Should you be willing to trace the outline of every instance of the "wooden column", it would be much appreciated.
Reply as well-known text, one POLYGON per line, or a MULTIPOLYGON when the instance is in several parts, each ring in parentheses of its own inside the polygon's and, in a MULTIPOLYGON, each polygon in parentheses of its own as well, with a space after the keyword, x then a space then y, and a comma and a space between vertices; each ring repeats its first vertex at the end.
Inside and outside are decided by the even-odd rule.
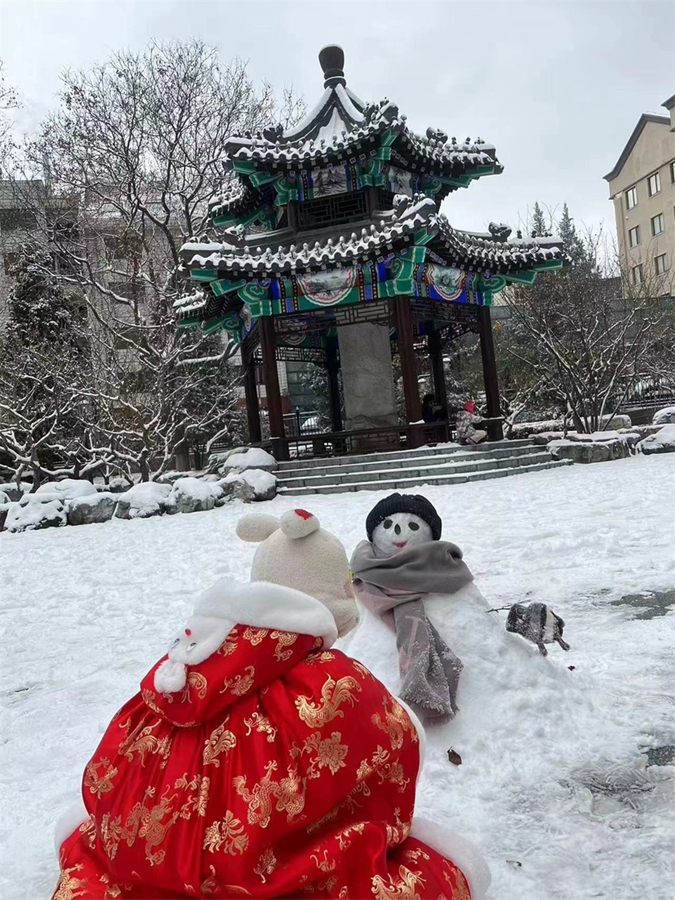
POLYGON ((394 300, 395 317, 399 355, 401 364, 406 413, 408 423, 420 421, 422 417, 417 376, 417 367, 414 346, 414 337, 413 324, 410 305, 410 298, 406 296, 396 296, 394 300))
POLYGON ((251 443, 257 443, 262 440, 259 405, 256 380, 255 363, 252 354, 242 347, 242 361, 244 377, 244 385, 246 404, 249 438, 251 443))
POLYGON ((285 438, 283 414, 276 358, 276 343, 273 316, 263 316, 258 319, 258 323, 263 363, 263 380, 265 385, 271 436, 273 440, 273 451, 276 458, 280 460, 288 459, 288 446, 285 438))
POLYGON ((428 347, 433 386, 436 401, 443 407, 447 418, 448 413, 448 408, 447 393, 443 361, 441 336, 434 324, 432 329, 428 335, 428 347))
MULTIPOLYGON (((478 314, 479 330, 484 381, 487 405, 487 414, 489 418, 495 418, 501 415, 500 397, 491 321, 490 306, 479 306, 477 310, 478 314)), ((488 436, 490 440, 503 440, 502 422, 493 422, 488 424, 488 436)))
POLYGON ((326 337, 326 362, 328 377, 328 382, 329 402, 331 421, 331 427, 334 432, 339 432, 343 430, 338 373, 339 373, 338 340, 336 335, 330 335, 326 337))

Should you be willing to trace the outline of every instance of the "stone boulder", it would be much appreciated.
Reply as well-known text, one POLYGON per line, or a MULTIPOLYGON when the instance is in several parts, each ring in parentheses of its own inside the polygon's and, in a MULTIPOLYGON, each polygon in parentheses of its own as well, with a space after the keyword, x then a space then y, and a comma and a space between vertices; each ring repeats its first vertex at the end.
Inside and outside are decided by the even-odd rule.
POLYGON ((213 509, 219 500, 224 497, 224 492, 218 481, 210 483, 192 476, 180 478, 174 482, 168 502, 175 504, 177 511, 183 513, 189 513, 213 509))
POLYGON ((660 409, 653 415, 652 423, 654 425, 658 425, 675 424, 675 406, 671 406, 660 409))
POLYGON ((95 495, 76 498, 70 501, 67 506, 67 521, 69 525, 79 525, 105 522, 110 520, 114 514, 117 501, 117 496, 111 493, 99 492, 95 495))
POLYGON ((118 496, 116 516, 123 519, 147 518, 160 515, 166 512, 171 512, 172 503, 168 502, 169 495, 172 489, 170 485, 153 482, 145 482, 134 486, 118 496))
POLYGON ((638 445, 638 449, 643 453, 648 455, 660 453, 675 452, 675 424, 667 424, 654 433, 643 439, 638 445))
POLYGON ((270 500, 276 496, 277 488, 277 478, 269 472, 254 469, 239 473, 231 473, 221 480, 220 484, 226 497, 230 499, 239 499, 245 502, 258 502, 270 500))
POLYGON ((65 505, 61 500, 45 495, 36 494, 25 494, 18 503, 11 503, 6 513, 5 530, 11 532, 20 532, 65 526, 67 522, 65 505))
POLYGON ((277 460, 270 454, 261 448, 250 448, 240 447, 229 451, 225 454, 219 455, 217 464, 219 472, 223 475, 231 473, 239 473, 253 469, 271 472, 278 468, 277 460))
POLYGON ((79 497, 88 496, 93 496, 96 492, 96 488, 90 481, 77 479, 64 479, 57 482, 47 482, 41 485, 36 491, 34 496, 48 496, 65 502, 79 497))
POLYGON ((617 438, 612 438, 607 440, 595 441, 590 440, 582 441, 567 439, 554 440, 547 445, 554 459, 569 459, 576 463, 584 464, 609 461, 626 457, 630 455, 630 447, 628 443, 617 438))

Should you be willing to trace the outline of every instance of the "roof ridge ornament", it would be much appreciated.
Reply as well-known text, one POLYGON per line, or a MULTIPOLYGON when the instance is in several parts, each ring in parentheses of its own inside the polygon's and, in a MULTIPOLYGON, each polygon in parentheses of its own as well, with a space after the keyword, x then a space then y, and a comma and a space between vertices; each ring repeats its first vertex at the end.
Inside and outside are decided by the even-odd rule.
POLYGON ((340 84, 346 87, 346 80, 344 74, 344 50, 338 45, 326 45, 319 53, 319 61, 324 74, 324 88, 333 88, 340 84))

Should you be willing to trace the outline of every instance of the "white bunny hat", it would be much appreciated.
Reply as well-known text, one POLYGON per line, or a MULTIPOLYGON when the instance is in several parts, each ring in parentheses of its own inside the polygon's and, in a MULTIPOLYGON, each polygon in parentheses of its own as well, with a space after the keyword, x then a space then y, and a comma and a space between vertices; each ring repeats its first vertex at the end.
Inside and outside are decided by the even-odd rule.
POLYGON ((278 584, 303 592, 321 601, 332 613, 338 629, 338 636, 343 637, 358 624, 359 616, 351 585, 348 559, 342 543, 332 534, 322 529, 316 516, 302 509, 286 511, 279 519, 270 515, 254 513, 243 516, 237 524, 237 534, 243 541, 259 543, 252 562, 251 581, 278 584))

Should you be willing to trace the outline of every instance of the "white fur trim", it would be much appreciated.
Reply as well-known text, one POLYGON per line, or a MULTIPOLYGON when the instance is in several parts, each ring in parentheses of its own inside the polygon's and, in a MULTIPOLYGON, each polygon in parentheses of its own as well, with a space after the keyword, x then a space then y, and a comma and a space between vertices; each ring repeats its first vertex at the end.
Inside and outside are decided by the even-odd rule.
POLYGON ((319 530, 320 524, 316 516, 304 510, 293 509, 288 511, 281 516, 280 525, 282 531, 286 537, 293 540, 300 539, 305 537, 314 532, 319 530))
POLYGON ((337 638, 337 628, 332 614, 322 602, 303 592, 282 585, 265 582, 253 582, 243 585, 235 584, 229 579, 221 579, 205 593, 195 607, 195 616, 204 615, 225 619, 232 623, 252 626, 258 628, 268 628, 321 637, 325 647, 331 647, 337 638))
POLYGON ((486 861, 475 844, 437 824, 421 817, 414 817, 412 823, 411 836, 423 842, 453 862, 463 873, 468 883, 471 893, 472 900, 483 900, 491 882, 490 870, 486 861))
POLYGON ((89 814, 81 797, 78 802, 64 810, 57 820, 54 831, 55 849, 58 857, 62 845, 67 838, 81 825, 88 820, 89 814))
POLYGON ((155 673, 154 680, 154 686, 157 691, 161 693, 174 693, 180 691, 185 687, 187 680, 187 669, 185 664, 171 659, 166 659, 158 668, 155 673))
POLYGON ((264 541, 279 528, 280 524, 279 519, 271 515, 262 513, 251 513, 244 516, 238 520, 236 527, 237 536, 243 541, 257 543, 264 541))
POLYGON ((410 718, 417 732, 419 740, 419 766, 417 776, 418 781, 426 758, 427 748, 427 737, 422 722, 408 704, 396 695, 395 699, 404 709, 410 718))

